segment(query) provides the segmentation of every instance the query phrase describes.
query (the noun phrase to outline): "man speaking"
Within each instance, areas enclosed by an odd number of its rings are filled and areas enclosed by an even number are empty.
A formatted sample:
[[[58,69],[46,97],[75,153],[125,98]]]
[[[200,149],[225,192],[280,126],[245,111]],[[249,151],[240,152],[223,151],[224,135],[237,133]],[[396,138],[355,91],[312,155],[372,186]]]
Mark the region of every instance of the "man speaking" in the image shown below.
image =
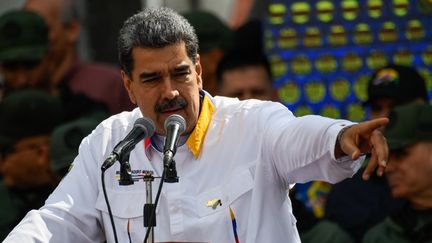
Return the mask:
[[[154,229],[154,242],[300,242],[286,191],[293,183],[314,180],[322,180],[334,183],[353,175],[361,165],[365,153],[372,153],[372,158],[363,176],[366,180],[375,169],[380,176],[386,165],[388,150],[385,140],[378,128],[387,124],[388,119],[384,118],[357,124],[344,120],[336,120],[318,116],[295,117],[284,105],[275,102],[252,100],[240,101],[234,98],[214,97],[202,89],[202,74],[196,34],[190,24],[176,12],[167,8],[149,8],[130,17],[124,24],[120,32],[118,47],[124,85],[132,102],[138,105],[136,109],[113,116],[102,122],[80,145],[79,154],[73,162],[73,167],[41,209],[30,212],[9,235],[6,242],[143,242],[147,230],[143,225],[143,206],[146,201],[145,185],[140,176],[144,173],[154,175],[156,185],[163,176],[163,156],[166,133],[164,123],[169,116],[175,114],[184,118],[186,124],[184,133],[179,137],[175,157],[176,167],[179,180],[175,183],[165,183],[158,194],[155,189],[153,198],[159,197],[155,212],[157,225]],[[103,181],[100,167],[117,143],[131,131],[135,120],[145,116],[155,123],[155,134],[135,146],[127,160],[130,164],[130,175],[137,180],[129,186],[119,185],[117,180],[123,163],[116,163],[104,172],[105,176]]]

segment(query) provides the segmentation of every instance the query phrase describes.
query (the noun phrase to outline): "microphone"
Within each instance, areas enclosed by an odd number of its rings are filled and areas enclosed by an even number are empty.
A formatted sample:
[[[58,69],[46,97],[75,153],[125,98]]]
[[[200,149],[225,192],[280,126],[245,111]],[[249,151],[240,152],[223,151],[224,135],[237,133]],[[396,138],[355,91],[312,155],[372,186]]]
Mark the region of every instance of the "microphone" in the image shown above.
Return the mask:
[[[181,134],[185,131],[186,127],[186,123],[185,119],[181,116],[177,114],[173,114],[168,117],[165,121],[164,126],[165,127],[166,135],[164,147],[163,151],[164,157],[163,156],[164,164],[164,165],[169,167],[171,163],[176,152],[177,146],[178,141]]]
[[[104,171],[110,167],[118,160],[124,155],[130,153],[134,149],[135,145],[146,137],[150,137],[154,134],[155,130],[155,126],[152,120],[146,117],[142,117],[137,119],[134,124],[133,129],[127,134],[125,138],[116,145],[111,153],[104,162],[101,167],[102,171]]]

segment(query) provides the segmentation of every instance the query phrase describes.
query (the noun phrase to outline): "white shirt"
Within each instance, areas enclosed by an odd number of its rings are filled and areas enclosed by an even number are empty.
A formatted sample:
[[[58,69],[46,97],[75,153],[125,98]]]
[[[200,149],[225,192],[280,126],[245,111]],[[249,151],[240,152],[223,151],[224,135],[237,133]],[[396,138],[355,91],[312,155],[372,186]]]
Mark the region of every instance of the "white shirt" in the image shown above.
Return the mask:
[[[233,212],[239,242],[300,242],[287,192],[290,184],[315,180],[328,181],[334,183],[353,175],[360,166],[363,159],[352,161],[345,157],[341,160],[335,160],[334,150],[338,132],[344,126],[352,124],[348,121],[331,119],[318,116],[305,116],[297,119],[285,106],[278,103],[254,100],[240,101],[231,98],[206,96],[207,106],[203,106],[197,127],[202,132],[190,135],[189,140],[196,140],[179,147],[175,156],[176,166],[179,178],[179,183],[165,183],[157,209],[157,225],[154,230],[155,242],[166,241],[228,243],[236,242],[231,214]],[[100,124],[82,143],[72,169],[49,198],[41,209],[30,211],[4,242],[104,242],[115,242],[101,185],[101,165],[112,149],[131,129],[134,121],[142,115],[138,108],[130,112],[124,112],[109,118]],[[120,165],[117,163],[106,171],[105,179],[108,196],[113,214],[119,242],[129,242],[127,228],[129,223],[132,242],[142,242],[146,233],[143,224],[143,206],[146,201],[144,181],[140,180],[129,186],[120,186],[116,178]],[[134,177],[145,171],[152,171],[156,177],[162,174],[162,155],[152,146],[146,147],[140,142],[130,154],[130,162]],[[206,206],[210,200],[220,200],[222,204],[214,208]],[[153,201],[156,196],[159,179],[153,181]]]

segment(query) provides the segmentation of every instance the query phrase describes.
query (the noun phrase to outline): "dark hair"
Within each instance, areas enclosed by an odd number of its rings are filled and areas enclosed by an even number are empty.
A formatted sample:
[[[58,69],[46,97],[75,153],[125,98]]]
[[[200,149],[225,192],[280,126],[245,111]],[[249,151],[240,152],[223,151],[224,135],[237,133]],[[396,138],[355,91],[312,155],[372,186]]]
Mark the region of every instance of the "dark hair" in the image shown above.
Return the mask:
[[[224,72],[240,68],[252,66],[260,66],[264,67],[269,78],[269,81],[272,82],[272,75],[270,65],[266,55],[262,52],[246,51],[235,51],[235,50],[228,53],[222,58],[217,67],[216,74],[218,87],[221,87],[223,85],[222,81],[222,77]]]
[[[134,65],[132,55],[132,51],[134,47],[151,48],[162,48],[167,46],[184,42],[185,44],[188,57],[195,63],[198,50],[198,40],[194,29],[185,18],[171,9],[164,7],[159,8],[148,8],[134,15],[125,21],[120,31],[118,41],[119,62],[122,69],[126,74],[130,76]]]

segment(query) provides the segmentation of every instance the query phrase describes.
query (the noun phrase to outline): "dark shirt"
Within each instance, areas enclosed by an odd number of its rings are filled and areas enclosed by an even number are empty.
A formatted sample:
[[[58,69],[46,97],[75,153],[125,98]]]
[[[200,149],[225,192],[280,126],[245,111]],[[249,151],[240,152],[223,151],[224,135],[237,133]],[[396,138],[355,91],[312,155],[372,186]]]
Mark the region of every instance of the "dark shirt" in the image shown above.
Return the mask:
[[[82,94],[95,101],[103,104],[107,107],[110,114],[115,114],[124,111],[130,111],[136,106],[131,103],[127,92],[123,85],[123,82],[120,73],[120,69],[114,66],[106,64],[96,63],[89,64],[77,60],[73,66],[65,76],[62,81],[62,82],[67,84],[71,92],[78,94]]]
[[[290,198],[292,202],[293,213],[297,219],[297,223],[296,225],[299,232],[300,239],[304,243],[313,243],[317,242],[324,243],[352,243],[354,242],[351,238],[347,232],[346,232],[340,227],[335,223],[327,220],[323,220],[316,218],[312,212],[308,211],[302,202],[298,200],[295,196],[295,191],[290,191]]]
[[[72,92],[66,82],[61,82],[59,86],[59,97],[62,103],[64,110],[64,121],[66,122],[78,119],[78,118],[87,117],[85,118],[94,117],[98,118],[101,116],[108,117],[109,113],[108,108],[102,103],[89,98],[89,97],[82,93],[76,93]]]
[[[35,188],[22,190],[23,189],[15,189],[9,188],[0,180],[0,198],[1,196],[0,205],[0,241],[3,241],[9,233],[21,220],[30,210],[40,208],[44,203],[47,198],[54,189],[54,186],[43,186]]]
[[[351,178],[338,183],[333,186],[328,196],[325,210],[326,218],[337,223],[349,233],[356,242],[360,242],[367,230],[382,220],[392,212],[397,209],[401,208],[405,200],[397,200],[392,198],[390,189],[384,176],[380,177],[373,174],[367,182],[362,179],[363,168]]]
[[[378,243],[405,243],[414,242],[418,243],[427,242],[432,242],[432,209],[418,210],[414,209],[407,203],[404,207],[394,212],[388,217],[380,223],[368,231],[363,240],[364,243],[370,243],[374,242]]]

